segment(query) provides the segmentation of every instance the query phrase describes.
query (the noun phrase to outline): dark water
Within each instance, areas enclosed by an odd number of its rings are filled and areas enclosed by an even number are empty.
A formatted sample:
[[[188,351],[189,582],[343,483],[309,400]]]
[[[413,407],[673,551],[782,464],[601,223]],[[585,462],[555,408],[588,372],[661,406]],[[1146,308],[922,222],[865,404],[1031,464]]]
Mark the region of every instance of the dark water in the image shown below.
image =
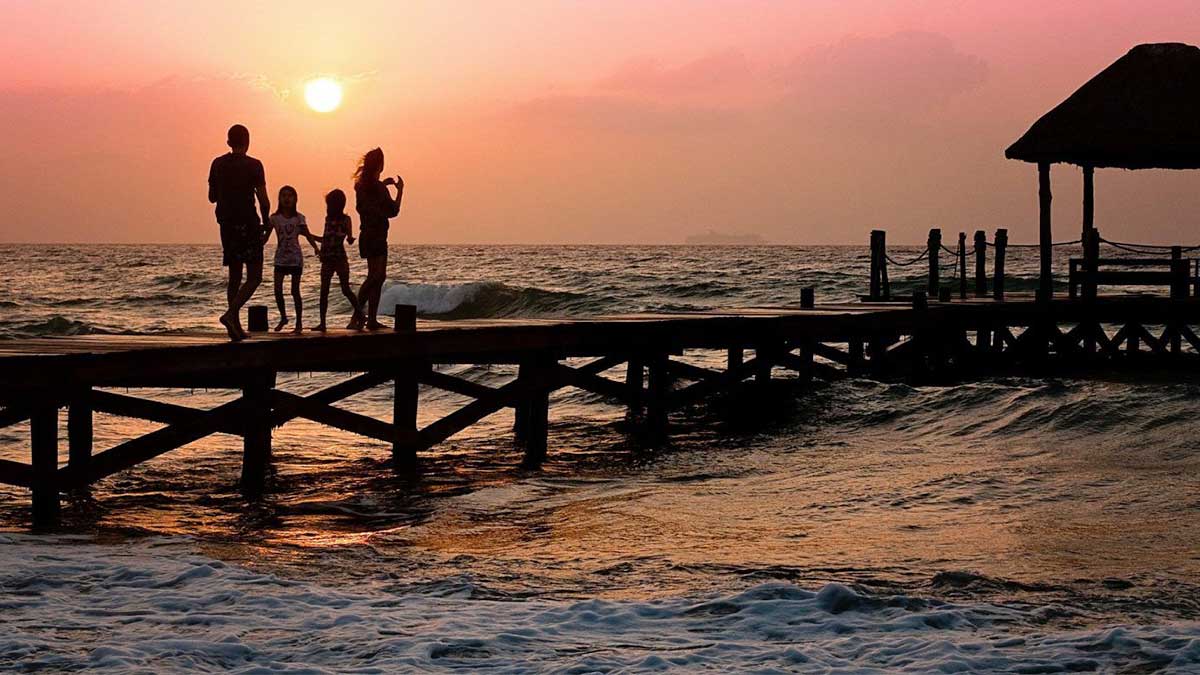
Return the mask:
[[[107,480],[66,505],[67,531],[49,538],[26,535],[27,492],[0,488],[0,586],[11,627],[0,640],[0,666],[174,670],[329,669],[610,672],[623,670],[850,671],[1184,671],[1200,669],[1200,440],[1200,384],[1179,376],[1148,381],[998,379],[943,388],[851,380],[801,391],[786,380],[753,398],[718,399],[677,414],[668,447],[646,448],[625,426],[623,410],[571,389],[553,396],[549,460],[541,471],[521,470],[508,412],[497,414],[432,451],[421,474],[397,476],[388,465],[388,447],[305,422],[290,423],[275,435],[277,474],[269,497],[249,503],[236,492],[241,441],[216,435]],[[849,247],[395,247],[387,302],[416,303],[421,314],[443,318],[565,316],[795,303],[803,286],[816,286],[820,301],[850,300],[865,288],[866,251]],[[213,247],[3,247],[0,280],[0,336],[213,329],[224,291]],[[108,446],[154,425],[98,416],[97,446]],[[26,460],[27,426],[0,429],[0,457]],[[1010,250],[1010,290],[1032,288],[1033,257]],[[378,388],[345,405],[380,418],[390,414],[389,391]],[[451,394],[422,391],[423,423],[463,402]],[[506,368],[454,367],[451,372],[492,384],[512,377]],[[152,395],[209,407],[230,394],[183,391]],[[307,374],[283,377],[285,388],[306,392],[332,380]],[[921,265],[892,274],[898,289],[924,282]],[[309,316],[315,316],[314,269],[304,281]],[[714,365],[719,355],[695,352],[684,358]],[[335,291],[333,315],[347,314]]]

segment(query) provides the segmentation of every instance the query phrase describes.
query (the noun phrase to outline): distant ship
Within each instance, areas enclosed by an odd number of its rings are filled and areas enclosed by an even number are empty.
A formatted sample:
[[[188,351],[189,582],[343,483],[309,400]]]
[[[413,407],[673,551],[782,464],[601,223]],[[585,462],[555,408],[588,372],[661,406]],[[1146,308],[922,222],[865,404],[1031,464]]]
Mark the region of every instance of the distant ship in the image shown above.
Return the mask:
[[[696,245],[761,245],[769,243],[764,238],[756,234],[732,234],[710,230],[705,233],[688,236],[685,240],[685,244]]]

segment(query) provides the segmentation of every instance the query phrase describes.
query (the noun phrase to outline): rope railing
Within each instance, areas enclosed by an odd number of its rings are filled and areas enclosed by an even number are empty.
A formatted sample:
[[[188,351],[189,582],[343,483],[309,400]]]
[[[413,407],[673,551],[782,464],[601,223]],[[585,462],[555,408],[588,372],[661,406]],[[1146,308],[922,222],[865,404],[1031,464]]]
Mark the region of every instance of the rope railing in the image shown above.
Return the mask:
[[[1120,250],[1134,253],[1145,254],[1167,251],[1171,251],[1177,249],[1181,252],[1200,250],[1200,245],[1182,246],[1161,245],[1119,242],[1106,239],[1101,236],[1100,241]]]
[[[1072,240],[1074,241],[1060,242],[1055,242],[1051,243],[1051,247],[1060,247],[1065,246],[1078,245],[1082,243],[1082,239]],[[1041,243],[1027,244],[1020,244],[1008,242],[1008,247],[1015,248],[1041,248]]]
[[[886,260],[890,263],[899,267],[905,267],[913,265],[925,259],[929,252],[928,247],[915,258],[906,262],[898,262],[889,255],[885,255]]]

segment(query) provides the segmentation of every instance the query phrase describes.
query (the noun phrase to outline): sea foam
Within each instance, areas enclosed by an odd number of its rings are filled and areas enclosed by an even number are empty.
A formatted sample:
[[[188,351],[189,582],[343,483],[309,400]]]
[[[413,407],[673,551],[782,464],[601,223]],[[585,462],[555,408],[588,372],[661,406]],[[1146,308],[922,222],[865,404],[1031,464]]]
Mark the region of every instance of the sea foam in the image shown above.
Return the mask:
[[[0,539],[0,583],[5,629],[0,635],[0,664],[19,669],[75,669],[216,672],[400,672],[420,670],[466,670],[472,672],[597,672],[725,670],[739,672],[1061,672],[1200,668],[1200,623],[1174,623],[1142,627],[1109,626],[1077,630],[1051,630],[1037,607],[947,603],[931,599],[875,594],[833,583],[813,592],[787,583],[767,583],[721,597],[638,601],[538,599],[508,602],[396,592],[393,580],[367,580],[347,590],[285,579],[197,555],[186,540],[163,540],[121,545],[98,545],[13,535]]]

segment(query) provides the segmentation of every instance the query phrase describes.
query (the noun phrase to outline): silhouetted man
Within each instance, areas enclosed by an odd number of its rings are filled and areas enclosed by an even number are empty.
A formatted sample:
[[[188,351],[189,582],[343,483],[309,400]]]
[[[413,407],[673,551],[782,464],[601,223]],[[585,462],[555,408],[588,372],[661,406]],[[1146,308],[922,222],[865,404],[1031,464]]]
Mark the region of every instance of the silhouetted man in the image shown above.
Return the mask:
[[[228,309],[219,319],[228,331],[231,340],[239,341],[248,337],[241,324],[240,317],[242,307],[247,303],[262,280],[263,264],[263,249],[270,210],[270,204],[265,185],[265,172],[261,162],[247,154],[250,139],[247,128],[239,124],[231,127],[228,132],[227,143],[232,151],[214,159],[210,169],[208,199],[216,205],[215,212],[219,226],[223,252],[223,263],[229,270],[227,293]],[[256,196],[259,212],[254,211]],[[245,269],[245,279],[243,284],[243,265]]]

